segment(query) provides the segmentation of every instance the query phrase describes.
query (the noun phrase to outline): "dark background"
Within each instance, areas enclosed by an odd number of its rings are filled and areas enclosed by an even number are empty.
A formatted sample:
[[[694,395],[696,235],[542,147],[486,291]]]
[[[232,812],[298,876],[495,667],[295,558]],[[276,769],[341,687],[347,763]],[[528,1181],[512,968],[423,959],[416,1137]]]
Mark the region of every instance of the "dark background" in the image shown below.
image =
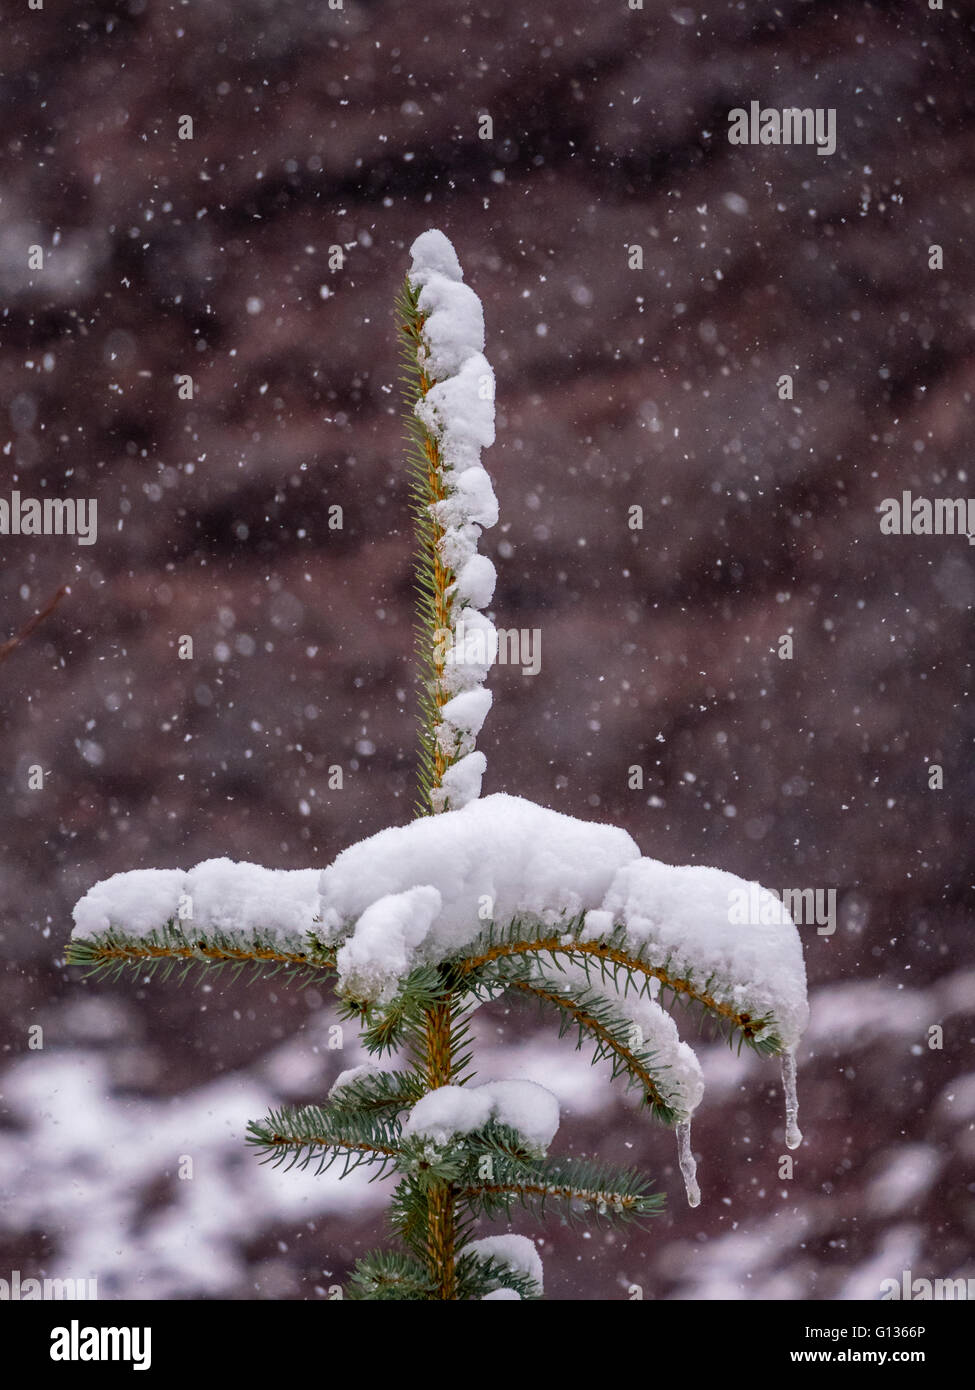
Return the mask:
[[[972,798],[971,632],[975,552],[963,537],[882,537],[876,508],[887,495],[969,496],[975,373],[975,50],[971,7],[886,4],[685,5],[571,0],[545,7],[261,0],[47,4],[37,13],[18,3],[4,16],[0,97],[0,495],[97,497],[99,541],[86,549],[67,537],[0,537],[0,641],[70,581],[58,611],[1,665],[0,1038],[9,1064],[0,1112],[0,1273],[97,1275],[100,1295],[319,1298],[382,1233],[383,1189],[260,1170],[240,1141],[243,1121],[269,1104],[314,1099],[359,1055],[351,1033],[337,1047],[331,998],[270,984],[87,984],[60,963],[74,901],[95,881],[123,868],[184,866],[218,854],[283,867],[323,866],[354,839],[409,818],[413,792],[412,581],[392,302],[419,232],[442,227],[485,306],[488,356],[498,376],[498,442],[486,455],[502,516],[481,547],[498,565],[495,623],[542,632],[541,674],[495,667],[484,787],[627,828],[648,856],[716,865],[776,887],[837,888],[840,922],[832,938],[803,928],[814,1015],[799,1053],[802,1144],[792,1181],[778,1179],[784,1122],[775,1066],[703,1046],[709,1088],[694,1125],[704,1204],[686,1209],[670,1135],[653,1127],[533,1015],[495,1005],[480,1016],[486,1075],[534,1075],[567,1101],[556,1149],[640,1164],[668,1194],[668,1210],[645,1235],[581,1234],[550,1220],[543,1233],[549,1296],[799,1298],[877,1297],[883,1277],[973,1275]],[[728,109],[761,104],[837,108],[837,151],[730,146]],[[196,399],[177,400],[179,373],[194,376]],[[928,790],[928,763],[944,766],[944,790]],[[44,271],[27,270],[29,245],[45,248]],[[780,374],[795,377],[795,400],[778,399]],[[180,635],[194,637],[194,660],[176,659]],[[343,506],[344,529],[328,530],[328,505]],[[193,1182],[178,1178],[179,1155],[195,1158]],[[928,270],[930,244],[944,247],[944,270]],[[176,138],[180,115],[193,115],[194,139]],[[793,635],[794,660],[777,658],[780,635]],[[27,1050],[34,1023],[44,1026],[44,1051]]]

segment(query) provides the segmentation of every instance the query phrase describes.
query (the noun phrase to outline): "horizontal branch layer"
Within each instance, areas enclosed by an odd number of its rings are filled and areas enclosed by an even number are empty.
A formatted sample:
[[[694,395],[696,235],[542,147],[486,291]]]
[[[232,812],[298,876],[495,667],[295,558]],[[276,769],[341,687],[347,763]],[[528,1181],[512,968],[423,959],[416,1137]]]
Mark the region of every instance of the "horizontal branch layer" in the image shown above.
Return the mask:
[[[561,958],[583,964],[592,963],[659,981],[662,988],[699,1005],[713,1017],[727,1023],[758,1051],[768,1053],[781,1051],[781,1044],[776,1034],[767,1032],[772,1022],[767,1016],[757,1018],[722,1001],[707,987],[687,977],[673,974],[664,966],[650,963],[639,955],[619,945],[596,940],[584,941],[572,936],[570,932],[552,933],[520,939],[507,937],[455,962],[454,967],[460,979],[472,975],[485,966],[511,957],[548,955],[556,962]]]
[[[528,996],[553,1005],[579,1028],[581,1034],[589,1037],[597,1044],[596,1058],[609,1057],[613,1064],[613,1076],[624,1074],[640,1088],[655,1117],[669,1125],[675,1117],[672,1107],[661,1093],[658,1081],[651,1072],[652,1061],[637,1048],[628,1047],[619,1034],[619,1028],[626,1029],[625,1020],[620,1020],[619,1027],[612,1026],[606,1015],[604,1002],[581,994],[520,980],[511,981],[511,987]]]
[[[262,1153],[266,1162],[304,1168],[317,1159],[316,1173],[325,1172],[339,1157],[344,1159],[343,1176],[361,1163],[379,1163],[382,1169],[400,1156],[399,1127],[394,1118],[388,1121],[366,1112],[344,1110],[341,1106],[310,1106],[301,1108],[271,1111],[264,1122],[250,1122],[247,1128],[247,1141]]]
[[[195,966],[231,967],[234,976],[250,967],[255,977],[284,971],[289,975],[305,974],[312,978],[335,974],[335,951],[310,938],[302,950],[302,943],[295,941],[290,949],[275,938],[258,933],[246,936],[242,933],[195,933],[188,935],[172,923],[158,931],[132,937],[120,930],[114,930],[91,937],[75,937],[67,945],[65,955],[66,964],[88,967],[90,973],[116,977],[129,967],[150,975],[162,967],[164,979],[182,963],[181,981]]]

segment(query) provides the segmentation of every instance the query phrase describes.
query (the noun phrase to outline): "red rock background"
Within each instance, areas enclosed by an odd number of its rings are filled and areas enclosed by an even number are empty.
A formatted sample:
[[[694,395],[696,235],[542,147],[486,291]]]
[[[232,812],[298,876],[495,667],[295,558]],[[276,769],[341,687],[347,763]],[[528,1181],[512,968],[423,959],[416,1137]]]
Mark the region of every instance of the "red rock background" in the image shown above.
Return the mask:
[[[712,864],[771,885],[838,889],[841,923],[832,938],[804,929],[815,1016],[799,1065],[804,1142],[791,1183],[776,1180],[783,1125],[775,1070],[707,1051],[715,1082],[694,1129],[706,1202],[684,1208],[670,1140],[610,1096],[566,1116],[558,1143],[647,1167],[670,1198],[649,1234],[585,1238],[551,1221],[546,1236],[548,1292],[556,1298],[690,1297],[875,1298],[883,1276],[971,1274],[972,1054],[972,628],[975,552],[963,537],[882,537],[876,508],[887,495],[969,496],[975,372],[975,51],[970,10],[911,3],[693,7],[568,0],[542,11],[498,4],[240,1],[186,5],[94,0],[5,19],[0,190],[0,492],[98,498],[99,541],[0,536],[0,638],[15,632],[64,581],[71,595],[0,668],[2,1042],[15,1069],[100,1048],[112,1097],[163,1101],[261,1065],[274,1047],[333,1016],[280,986],[216,984],[208,998],[173,983],[89,985],[59,963],[74,900],[94,881],[126,867],[187,865],[220,853],[287,868],[326,863],[349,842],[410,815],[412,785],[411,567],[392,305],[415,235],[437,225],[451,237],[484,308],[498,387],[498,442],[487,455],[503,517],[484,545],[499,567],[495,622],[541,630],[541,673],[496,668],[485,786],[627,827],[648,855]],[[235,1297],[307,1297],[382,1234],[374,1209],[350,1204],[294,1236],[278,1212],[239,1248],[221,1291]],[[727,110],[750,102],[837,108],[838,151],[728,145]],[[0,1269],[63,1258],[57,1211],[41,1219],[9,1197],[0,1206]],[[501,1047],[535,1035],[535,1018],[495,1008]],[[110,1027],[77,1025],[78,998],[98,995]],[[174,1198],[169,1176],[135,1194],[150,1212]],[[27,1027],[45,1021],[45,1053],[26,1053]],[[8,1111],[0,1146],[30,1122]],[[195,400],[177,399],[180,373],[194,376]],[[928,790],[928,763],[944,767],[944,790]],[[795,377],[794,401],[778,400],[780,374]],[[944,247],[944,270],[927,269],[930,244]],[[26,788],[32,764],[46,769],[44,790]],[[327,529],[330,504],[344,508],[343,530]],[[44,248],[44,270],[28,270],[29,246]],[[780,635],[794,637],[793,661],[778,659]],[[194,660],[176,656],[181,635],[193,636]]]

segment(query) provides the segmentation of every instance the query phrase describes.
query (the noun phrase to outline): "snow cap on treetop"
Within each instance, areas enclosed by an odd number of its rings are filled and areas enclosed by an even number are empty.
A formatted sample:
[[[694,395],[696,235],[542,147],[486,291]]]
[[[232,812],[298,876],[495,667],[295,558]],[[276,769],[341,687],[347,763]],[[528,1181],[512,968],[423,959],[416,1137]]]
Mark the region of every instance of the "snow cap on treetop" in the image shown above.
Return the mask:
[[[511,795],[494,794],[452,811],[384,830],[345,849],[321,875],[322,933],[326,941],[343,941],[359,935],[359,922],[370,905],[390,895],[400,895],[424,883],[438,889],[442,905],[412,952],[411,965],[434,960],[465,945],[491,920],[504,922],[524,913],[554,922],[600,905],[620,865],[639,858],[639,849],[627,832],[612,826],[585,822]],[[396,976],[378,938],[362,951],[375,955],[374,967],[377,975]]]
[[[476,293],[465,284],[456,251],[442,232],[432,229],[418,237],[412,247],[406,330],[411,346],[409,369],[415,393],[413,412],[423,432],[415,503],[433,522],[429,556],[424,551],[425,584],[437,593],[435,607],[440,626],[428,636],[439,649],[446,631],[454,636],[449,651],[441,650],[431,691],[438,712],[453,696],[479,688],[496,656],[497,644],[493,626],[481,611],[492,601],[496,578],[493,562],[476,552],[482,528],[495,525],[499,513],[491,481],[479,459],[495,439],[495,382],[493,370],[484,355],[485,331],[483,307]],[[431,811],[457,810],[479,797],[485,758],[473,749],[477,729],[440,718],[429,728],[429,756],[436,773],[426,791]],[[477,643],[464,639],[469,629]]]
[[[430,229],[416,238],[411,247],[412,262],[409,277],[413,283],[423,285],[431,273],[439,274],[448,279],[459,282],[463,280],[463,272],[453,245],[443,232],[437,229]]]

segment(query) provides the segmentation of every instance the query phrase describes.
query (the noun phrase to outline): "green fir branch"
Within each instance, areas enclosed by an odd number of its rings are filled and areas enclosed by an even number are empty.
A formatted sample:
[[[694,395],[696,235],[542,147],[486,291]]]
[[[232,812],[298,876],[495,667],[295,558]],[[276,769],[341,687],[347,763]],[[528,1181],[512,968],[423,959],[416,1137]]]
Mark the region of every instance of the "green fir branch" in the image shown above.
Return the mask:
[[[370,1053],[380,1056],[398,1051],[405,1046],[410,1047],[414,1055],[422,1054],[425,1039],[426,1017],[429,1010],[444,1002],[446,996],[441,974],[436,966],[421,966],[412,971],[403,981],[395,997],[389,1002],[382,1005],[346,998],[340,1007],[343,1018],[358,1019],[364,1026],[360,1041]]]
[[[415,1105],[426,1091],[423,1075],[417,1071],[405,1072],[375,1072],[363,1075],[345,1084],[331,1095],[330,1102],[331,1111],[336,1114],[347,1111],[355,1111],[362,1114],[389,1111],[393,1116]]]
[[[285,946],[274,934],[261,932],[199,931],[172,918],[162,927],[137,937],[118,928],[69,941],[65,954],[66,964],[86,967],[87,977],[115,980],[131,969],[143,979],[157,976],[182,983],[197,969],[208,973],[229,969],[233,981],[243,975],[249,981],[283,974],[287,980],[302,976],[304,985],[335,974],[335,950],[322,945],[312,933]]]
[[[406,1300],[429,1301],[436,1297],[435,1287],[431,1284],[425,1265],[413,1255],[395,1251],[374,1251],[360,1258],[353,1267],[344,1296],[347,1301],[402,1301]]]
[[[392,1224],[405,1248],[424,1264],[429,1271],[429,1245],[430,1231],[429,1188],[422,1183],[417,1183],[405,1175],[397,1185],[391,1199],[389,1215]]]
[[[457,1298],[466,1301],[479,1300],[500,1288],[506,1288],[517,1292],[523,1301],[537,1301],[542,1295],[534,1279],[524,1271],[515,1269],[495,1256],[488,1257],[470,1249],[461,1251],[457,1263]]]
[[[631,988],[638,994],[649,994],[651,979],[660,982],[655,1001],[666,1008],[669,993],[671,1009],[676,1001],[695,1005],[718,1032],[731,1040],[736,1038],[762,1056],[780,1053],[784,1049],[772,1017],[736,1008],[720,996],[732,996],[731,985],[711,975],[701,980],[675,967],[669,959],[661,963],[650,961],[643,952],[628,945],[625,927],[619,924],[609,936],[593,940],[581,940],[584,915],[561,922],[557,928],[532,918],[514,918],[510,923],[492,924],[449,965],[454,985],[478,992],[480,978],[492,989],[498,988],[498,964],[518,958],[534,959],[548,972],[562,969],[562,960],[581,966],[590,977],[596,971],[601,983],[624,995]]]
[[[525,1159],[498,1155],[492,1162],[490,1175],[456,1186],[458,1199],[467,1204],[472,1216],[509,1216],[516,1204],[542,1219],[550,1202],[555,1202],[564,1208],[563,1214],[573,1224],[588,1220],[641,1223],[661,1211],[665,1203],[664,1195],[649,1192],[649,1180],[634,1170],[621,1169],[583,1159],[564,1157]]]
[[[680,1117],[666,1098],[666,1074],[671,1068],[659,1062],[652,1050],[633,1045],[634,1023],[614,1008],[612,1001],[587,985],[577,985],[550,980],[508,978],[508,987],[527,997],[536,999],[542,1007],[549,1005],[559,1010],[559,1038],[565,1037],[574,1027],[577,1031],[576,1050],[581,1050],[587,1041],[595,1044],[593,1063],[608,1060],[611,1066],[611,1078],[625,1077],[628,1087],[636,1087],[641,1092],[641,1105],[648,1108],[653,1118],[670,1126]]]
[[[649,1192],[650,1182],[640,1172],[578,1158],[550,1157],[532,1148],[516,1130],[493,1120],[484,1127],[440,1144],[418,1135],[404,1138],[399,1166],[409,1177],[412,1192],[401,1198],[403,1212],[434,1182],[450,1182],[457,1201],[467,1208],[466,1219],[470,1224],[480,1215],[509,1214],[516,1203],[542,1216],[549,1200],[568,1204],[566,1214],[569,1220],[603,1219],[625,1221],[641,1220],[662,1210],[665,1196]]]
[[[426,1192],[438,1185],[451,1184],[461,1178],[470,1167],[472,1155],[471,1136],[458,1137],[446,1144],[438,1144],[426,1136],[411,1135],[402,1138],[398,1168],[406,1175],[416,1192]]]
[[[378,1178],[401,1154],[400,1128],[395,1119],[386,1119],[374,1113],[329,1106],[309,1106],[271,1111],[264,1122],[249,1122],[245,1139],[263,1155],[262,1162],[304,1169],[317,1160],[316,1175],[326,1172],[339,1158],[343,1160],[342,1177],[362,1164],[378,1165]]]

